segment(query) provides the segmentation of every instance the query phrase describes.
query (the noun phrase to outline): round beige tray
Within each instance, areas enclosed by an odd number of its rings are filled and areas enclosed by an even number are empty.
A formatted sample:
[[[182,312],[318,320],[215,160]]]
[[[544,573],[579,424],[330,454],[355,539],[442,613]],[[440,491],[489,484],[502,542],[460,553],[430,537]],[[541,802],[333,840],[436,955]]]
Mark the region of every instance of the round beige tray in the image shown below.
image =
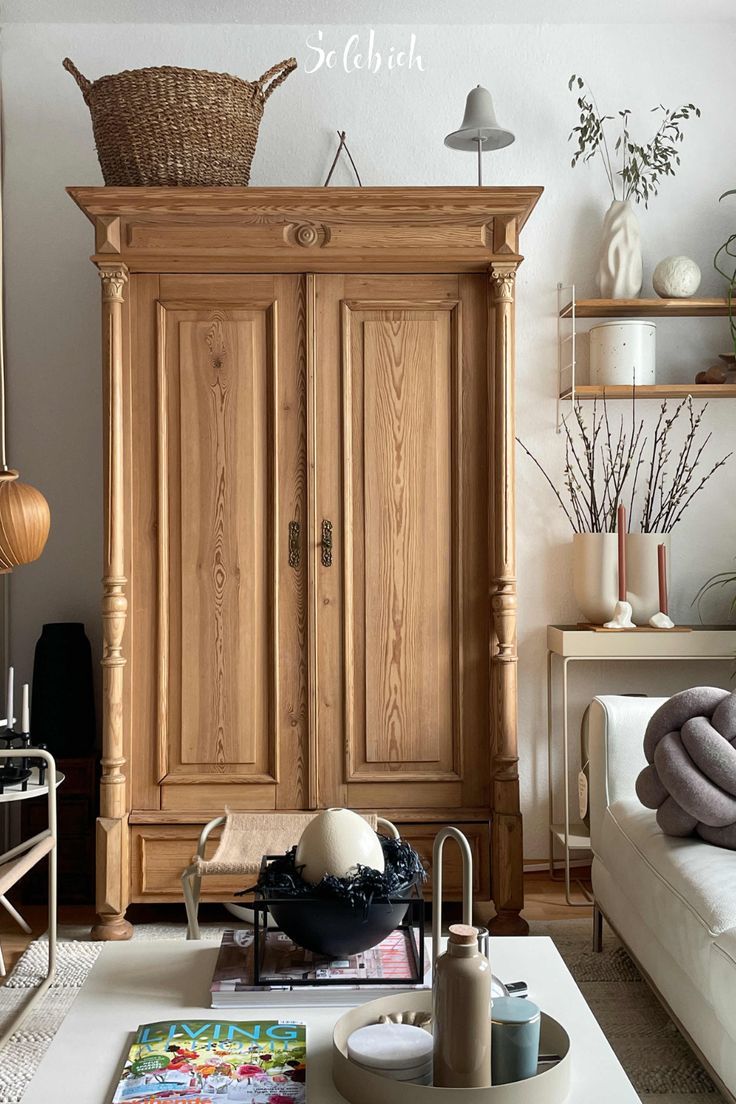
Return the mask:
[[[347,1052],[347,1039],[354,1030],[377,1021],[379,1016],[407,1010],[432,1012],[432,993],[427,991],[400,994],[379,999],[350,1010],[336,1022],[333,1037],[333,1080],[339,1092],[352,1104],[445,1104],[563,1104],[569,1093],[571,1071],[569,1035],[558,1022],[543,1012],[541,1018],[541,1032],[540,1049],[542,1053],[560,1054],[562,1061],[533,1078],[505,1085],[485,1088],[445,1088],[407,1083],[369,1072],[350,1061]]]

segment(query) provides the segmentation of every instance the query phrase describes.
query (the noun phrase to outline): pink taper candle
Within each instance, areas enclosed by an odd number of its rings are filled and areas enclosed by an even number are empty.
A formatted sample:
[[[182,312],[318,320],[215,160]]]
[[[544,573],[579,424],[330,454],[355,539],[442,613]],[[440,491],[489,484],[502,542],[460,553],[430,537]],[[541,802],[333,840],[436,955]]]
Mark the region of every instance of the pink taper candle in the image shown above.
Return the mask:
[[[626,559],[626,511],[625,506],[619,504],[617,515],[618,553],[618,599],[623,602],[627,600]]]
[[[666,545],[662,543],[658,545],[658,573],[659,595],[659,611],[668,616],[667,570],[667,564]]]

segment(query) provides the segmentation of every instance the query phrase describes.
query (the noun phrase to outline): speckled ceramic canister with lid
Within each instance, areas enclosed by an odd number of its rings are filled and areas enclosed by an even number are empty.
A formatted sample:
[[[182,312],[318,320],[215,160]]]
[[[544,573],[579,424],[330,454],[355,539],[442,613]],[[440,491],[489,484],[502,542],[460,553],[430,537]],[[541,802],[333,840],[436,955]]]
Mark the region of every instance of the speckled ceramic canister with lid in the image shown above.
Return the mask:
[[[590,372],[590,384],[602,386],[638,386],[655,384],[656,375],[656,326],[654,322],[640,319],[620,319],[598,323],[589,330]]]

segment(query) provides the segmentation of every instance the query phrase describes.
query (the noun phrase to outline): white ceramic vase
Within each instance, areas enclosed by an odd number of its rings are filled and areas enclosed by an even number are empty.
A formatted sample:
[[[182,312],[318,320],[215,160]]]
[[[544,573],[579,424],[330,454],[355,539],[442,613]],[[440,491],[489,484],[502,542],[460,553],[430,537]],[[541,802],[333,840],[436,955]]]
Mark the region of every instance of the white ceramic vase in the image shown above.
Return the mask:
[[[612,618],[618,597],[618,578],[617,535],[608,533],[576,533],[573,538],[573,565],[575,598],[583,620],[591,624],[599,625]]]
[[[583,620],[599,626],[612,618],[618,597],[618,539],[616,533],[576,533],[573,538],[574,594]],[[659,609],[658,570],[657,545],[664,542],[667,549],[668,573],[671,577],[670,536],[654,533],[633,533],[627,535],[627,599],[632,607],[632,618],[635,624],[644,626]]]
[[[632,204],[630,200],[614,200],[606,213],[603,223],[598,274],[598,284],[601,298],[625,299],[638,297],[641,291],[643,274],[639,223]]]
[[[339,808],[330,808],[318,814],[305,828],[298,843],[295,860],[304,880],[311,884],[317,884],[327,874],[345,878],[354,872],[358,864],[383,872],[385,865],[384,854],[378,837],[363,817],[349,809]]]

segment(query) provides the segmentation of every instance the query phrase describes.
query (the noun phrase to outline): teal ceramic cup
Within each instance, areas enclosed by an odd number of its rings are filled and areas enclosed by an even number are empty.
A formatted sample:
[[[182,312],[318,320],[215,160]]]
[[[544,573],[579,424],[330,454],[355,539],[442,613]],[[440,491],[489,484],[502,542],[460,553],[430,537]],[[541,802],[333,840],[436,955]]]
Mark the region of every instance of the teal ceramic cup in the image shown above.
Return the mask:
[[[503,997],[492,1000],[492,1043],[491,1047],[492,1085],[503,1085],[533,1077],[537,1073],[540,1033],[540,1010],[534,1003],[524,998],[512,997]]]

